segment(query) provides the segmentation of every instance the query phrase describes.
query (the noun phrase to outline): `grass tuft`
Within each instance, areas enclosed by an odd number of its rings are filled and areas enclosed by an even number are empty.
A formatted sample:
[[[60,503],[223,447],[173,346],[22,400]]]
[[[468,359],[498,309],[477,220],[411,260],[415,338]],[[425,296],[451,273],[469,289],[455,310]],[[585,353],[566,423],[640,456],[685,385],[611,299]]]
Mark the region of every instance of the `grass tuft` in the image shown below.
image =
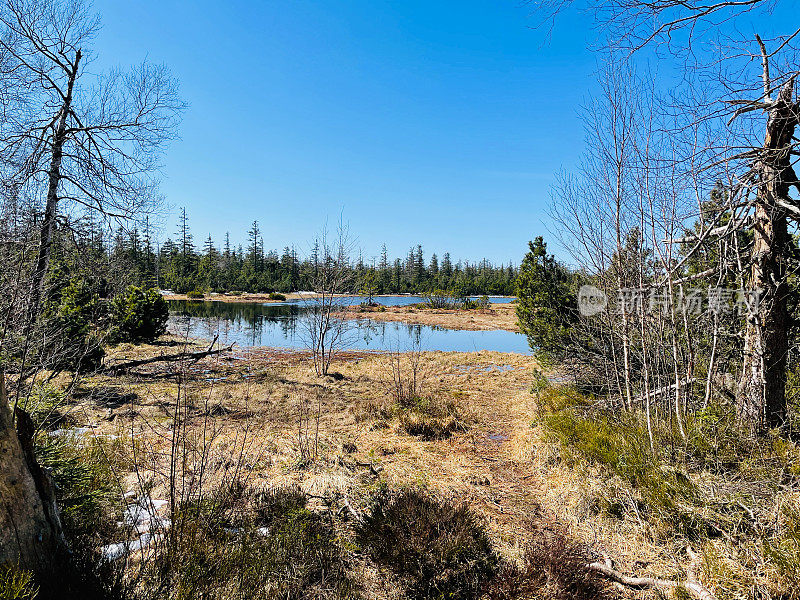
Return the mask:
[[[0,570],[0,600],[34,600],[37,596],[39,591],[34,581],[33,574],[27,571],[23,571],[13,567],[2,567]]]

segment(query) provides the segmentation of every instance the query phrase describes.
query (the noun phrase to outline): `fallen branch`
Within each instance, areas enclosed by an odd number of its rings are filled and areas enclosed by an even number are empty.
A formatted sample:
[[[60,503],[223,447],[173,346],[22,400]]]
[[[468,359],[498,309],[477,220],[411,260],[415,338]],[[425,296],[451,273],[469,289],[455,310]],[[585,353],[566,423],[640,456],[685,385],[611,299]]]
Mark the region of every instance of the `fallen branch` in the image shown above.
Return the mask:
[[[190,353],[183,352],[141,359],[133,360],[106,366],[102,369],[103,372],[118,373],[142,366],[159,362],[168,362],[184,360],[197,360],[202,358],[232,350],[233,344],[223,348],[213,349],[213,344],[207,350]]]
[[[681,389],[691,384],[695,383],[696,379],[695,377],[691,377],[685,380],[653,390],[646,394],[643,394],[634,398],[634,402],[638,403],[650,398],[671,392],[677,389]]]
[[[589,570],[596,572],[616,583],[628,588],[639,590],[653,589],[663,593],[671,593],[681,588],[699,600],[717,600],[716,596],[699,582],[700,557],[693,551],[691,547],[687,547],[687,553],[691,561],[690,565],[687,569],[687,579],[683,582],[647,577],[633,577],[627,576],[615,569],[611,560],[607,556],[603,562],[593,562],[588,565]]]
[[[343,458],[340,455],[337,460],[339,465],[347,468],[352,471],[355,471],[357,467],[364,468],[369,468],[370,472],[373,476],[378,476],[383,470],[383,466],[375,466],[373,462],[347,461]]]

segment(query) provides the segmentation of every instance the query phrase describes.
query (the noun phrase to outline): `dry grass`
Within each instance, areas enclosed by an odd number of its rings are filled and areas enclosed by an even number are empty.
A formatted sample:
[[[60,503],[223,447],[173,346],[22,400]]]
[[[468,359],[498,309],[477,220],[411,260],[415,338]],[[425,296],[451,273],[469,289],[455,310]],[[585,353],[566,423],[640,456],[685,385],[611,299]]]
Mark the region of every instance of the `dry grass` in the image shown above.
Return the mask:
[[[271,303],[282,302],[285,300],[278,300],[271,298],[269,293],[244,293],[240,294],[226,293],[206,293],[203,298],[195,299],[189,298],[188,294],[168,294],[163,297],[168,300],[215,301],[237,303],[251,303],[255,302],[262,303]],[[287,300],[295,300],[306,299],[313,296],[313,294],[304,295],[295,293],[283,294]]]
[[[479,515],[499,555],[524,564],[525,551],[536,536],[532,523],[551,523],[581,547],[609,554],[625,574],[680,578],[686,573],[683,542],[629,511],[621,517],[612,510],[597,510],[598,504],[610,498],[626,498],[626,483],[609,476],[598,467],[566,461],[538,424],[537,395],[530,390],[539,382],[538,365],[533,357],[489,352],[467,353],[425,352],[420,356],[425,382],[421,395],[433,408],[398,407],[392,398],[390,356],[378,353],[351,353],[340,356],[331,368],[342,377],[317,378],[308,354],[264,349],[204,359],[181,368],[181,391],[190,400],[186,420],[188,437],[199,448],[207,446],[207,486],[238,469],[249,486],[297,486],[311,496],[311,511],[346,497],[356,510],[366,510],[377,489],[425,488],[441,498],[466,503]],[[120,434],[134,441],[141,473],[126,477],[129,490],[141,484],[144,471],[153,497],[166,497],[165,462],[170,450],[173,408],[180,387],[167,367],[153,365],[147,372],[115,377],[97,376],[85,382],[69,408],[71,421],[79,426],[93,424],[99,433]],[[722,599],[738,599],[742,566],[759,548],[713,539],[700,548],[707,558],[702,576]],[[397,598],[397,586],[367,560],[357,564],[370,598]],[[408,423],[426,416],[444,421],[449,435],[410,435]],[[162,346],[115,349],[116,358],[175,352]],[[300,398],[307,398],[313,409],[309,427],[299,431]],[[312,442],[317,449],[312,461],[301,456],[302,445]],[[188,480],[198,475],[191,460],[185,468]],[[646,592],[637,592],[629,597],[655,598]],[[452,417],[459,426],[449,426]]]
[[[450,329],[479,331],[484,330],[505,330],[519,332],[517,321],[515,304],[492,304],[490,308],[484,309],[440,309],[428,308],[422,305],[383,307],[351,307],[346,316],[350,319],[360,319],[365,318],[378,321],[387,321],[443,327]]]

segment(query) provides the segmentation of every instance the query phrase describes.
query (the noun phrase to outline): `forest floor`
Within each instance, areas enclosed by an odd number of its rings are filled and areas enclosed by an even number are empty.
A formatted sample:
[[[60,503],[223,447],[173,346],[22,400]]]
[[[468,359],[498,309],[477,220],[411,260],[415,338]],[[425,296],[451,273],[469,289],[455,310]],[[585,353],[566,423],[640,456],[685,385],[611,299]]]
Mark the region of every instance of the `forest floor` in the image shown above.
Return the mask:
[[[392,321],[440,327],[449,329],[478,331],[485,330],[497,330],[501,329],[516,332],[520,331],[517,323],[516,304],[492,304],[490,308],[482,309],[441,309],[429,308],[421,304],[405,306],[372,307],[350,306],[346,315],[348,319],[359,319],[366,318],[377,321]]]
[[[418,373],[420,397],[427,401],[419,410],[400,410],[392,394],[392,354],[351,352],[341,354],[332,365],[333,376],[317,378],[308,353],[255,348],[225,353],[189,363],[155,363],[124,375],[98,375],[84,380],[62,411],[66,423],[97,439],[116,439],[135,449],[131,471],[123,476],[123,491],[134,490],[145,480],[153,500],[167,498],[170,446],[175,440],[175,409],[181,405],[187,443],[197,454],[186,464],[185,485],[200,478],[208,487],[234,467],[253,487],[297,485],[314,498],[347,498],[359,510],[365,510],[379,484],[395,489],[416,485],[455,502],[466,502],[483,520],[498,551],[509,559],[519,558],[532,531],[543,526],[563,529],[588,548],[614,557],[621,572],[679,578],[684,563],[679,550],[663,540],[657,542],[635,520],[621,519],[591,509],[607,483],[593,467],[579,468],[560,458],[558,445],[551,442],[538,424],[536,384],[543,375],[557,382],[558,374],[544,370],[531,356],[491,352],[462,353],[422,352]],[[156,345],[118,347],[110,352],[106,363],[174,353],[183,345],[175,338]],[[393,588],[376,584],[369,597],[396,598]],[[415,435],[414,422],[427,424]],[[639,591],[630,597],[651,598]]]

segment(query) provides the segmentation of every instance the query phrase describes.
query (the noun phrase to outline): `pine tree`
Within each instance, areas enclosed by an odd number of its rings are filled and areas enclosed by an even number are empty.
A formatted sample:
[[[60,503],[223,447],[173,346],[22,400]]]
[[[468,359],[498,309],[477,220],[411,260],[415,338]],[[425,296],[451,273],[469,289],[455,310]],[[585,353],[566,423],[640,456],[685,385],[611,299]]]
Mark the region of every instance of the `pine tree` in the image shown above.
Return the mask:
[[[185,206],[181,211],[179,219],[177,235],[179,242],[179,260],[177,273],[180,278],[185,279],[189,277],[192,264],[194,260],[195,252],[193,244],[193,237],[190,231]],[[187,287],[183,285],[179,287]]]
[[[263,247],[263,241],[257,219],[254,220],[250,229],[248,232],[248,258],[255,274],[260,273],[262,269]]]

